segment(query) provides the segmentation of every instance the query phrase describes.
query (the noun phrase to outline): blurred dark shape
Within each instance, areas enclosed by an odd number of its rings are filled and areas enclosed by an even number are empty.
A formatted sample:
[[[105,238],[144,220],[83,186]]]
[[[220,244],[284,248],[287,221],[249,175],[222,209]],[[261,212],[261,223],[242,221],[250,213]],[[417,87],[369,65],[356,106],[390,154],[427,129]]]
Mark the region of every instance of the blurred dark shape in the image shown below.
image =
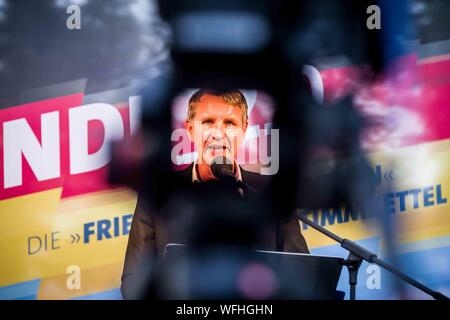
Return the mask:
[[[314,56],[345,54],[356,63],[366,62],[375,70],[381,70],[385,64],[382,53],[380,32],[367,29],[366,25],[368,1],[352,1],[341,3],[322,1],[294,3],[287,1],[245,1],[231,4],[227,1],[160,1],[161,16],[171,24],[174,36],[172,55],[174,66],[172,89],[174,93],[188,87],[217,88],[256,88],[268,92],[274,99],[277,110],[273,126],[280,129],[281,169],[279,183],[273,190],[289,190],[275,201],[279,204],[283,202],[281,212],[288,213],[298,204],[292,199],[298,195],[295,179],[301,181],[299,170],[307,161],[303,161],[311,148],[324,143],[315,139],[331,139],[327,143],[340,158],[360,156],[359,133],[363,124],[358,122],[358,118],[347,113],[358,114],[353,109],[351,99],[346,100],[347,110],[331,108],[325,110],[312,99],[303,81],[301,67]],[[241,27],[235,31],[223,32],[223,25],[226,21],[230,23],[239,18],[242,26],[248,24],[258,27],[252,32],[259,38],[265,38],[253,46],[239,47],[242,42]],[[151,115],[144,108],[144,121],[158,125],[165,121],[168,125],[170,120],[169,107],[160,109],[165,115],[154,113],[156,103],[148,102],[144,107],[151,106]],[[170,172],[168,150],[169,133],[166,128],[158,154],[165,157],[160,163],[167,163],[164,172]],[[325,24],[319,29],[310,26],[323,20]],[[310,124],[307,119],[319,119],[323,114],[325,118]],[[190,37],[180,37],[191,29]],[[216,43],[222,38],[227,39],[220,46]],[[307,41],[308,37],[304,38],[309,32],[314,40]],[[328,40],[321,43],[325,35]],[[315,137],[320,131],[324,135]],[[331,109],[330,116],[325,115]],[[208,27],[201,28],[202,23]],[[289,196],[290,191],[296,195]],[[205,39],[202,43],[198,38]],[[260,22],[254,24],[255,19]]]
[[[226,1],[191,1],[165,0],[159,2],[161,16],[170,24],[174,37],[171,55],[174,66],[161,83],[158,79],[149,83],[149,89],[144,92],[144,106],[142,130],[145,141],[152,141],[152,152],[146,152],[140,192],[162,218],[169,222],[177,220],[181,212],[194,214],[184,223],[173,224],[186,227],[175,232],[186,234],[190,245],[189,257],[198,257],[207,265],[217,262],[214,252],[221,252],[234,262],[244,267],[247,260],[241,260],[241,252],[250,253],[264,227],[290,216],[298,207],[321,208],[345,205],[364,211],[370,215],[380,214],[381,207],[374,197],[376,178],[360,147],[360,134],[367,124],[355,108],[351,96],[333,105],[325,107],[318,104],[309,91],[302,74],[303,66],[314,58],[324,56],[346,56],[351,63],[368,65],[374,75],[383,72],[393,58],[403,54],[404,29],[399,25],[389,25],[391,34],[386,38],[380,30],[369,30],[366,25],[367,16],[366,9],[374,1],[262,1],[250,0],[234,2]],[[273,98],[276,107],[273,128],[279,129],[280,170],[272,179],[272,187],[256,201],[242,202],[234,186],[221,183],[187,187],[182,185],[171,167],[171,99],[185,88],[206,88],[216,90],[243,88],[263,90]],[[165,284],[157,279],[162,271],[159,265],[150,280],[148,297],[172,297],[170,293],[158,287]],[[404,15],[404,2],[395,6],[385,8],[389,24],[397,14]],[[236,292],[219,290],[214,298],[241,298]],[[183,297],[208,297],[207,293],[184,293]],[[151,87],[165,87],[157,97]],[[217,281],[213,273],[203,281]],[[383,7],[386,3],[381,1],[376,3]],[[230,277],[224,268],[224,277]]]
[[[345,204],[368,210],[370,206],[365,202],[374,194],[376,181],[374,172],[361,152],[359,134],[365,125],[364,120],[353,106],[350,98],[345,99],[332,106],[324,107],[315,106],[310,95],[299,95],[298,105],[305,106],[303,110],[297,113],[304,113],[297,118],[291,113],[290,120],[283,123],[285,130],[280,127],[280,134],[287,138],[281,141],[286,144],[280,146],[281,158],[285,163],[280,162],[280,172],[275,181],[274,192],[283,186],[283,192],[280,196],[279,203],[290,204],[294,208],[316,208],[333,207]]]
[[[424,43],[448,39],[450,35],[450,2],[446,0],[352,1],[317,0],[313,1],[245,0],[241,1],[181,0],[159,1],[161,15],[171,26],[173,32],[172,69],[168,54],[168,46],[171,40],[170,31],[157,14],[153,1],[132,2],[116,0],[79,1],[82,12],[82,30],[70,31],[65,26],[69,1],[37,1],[6,0],[0,2],[0,107],[17,106],[19,91],[81,78],[88,78],[86,93],[146,83],[144,94],[144,119],[140,134],[125,142],[126,148],[114,155],[112,175],[115,182],[125,182],[145,194],[147,201],[162,209],[172,202],[180,206],[181,198],[177,198],[177,178],[170,168],[170,104],[175,93],[184,87],[251,88],[262,89],[272,95],[278,108],[273,127],[280,129],[280,171],[273,181],[271,192],[264,196],[268,215],[283,216],[298,206],[324,207],[344,202],[381,215],[388,236],[394,233],[390,215],[372,197],[373,177],[360,150],[359,134],[367,125],[354,108],[351,97],[333,106],[322,107],[312,99],[301,74],[303,65],[321,57],[343,56],[352,64],[367,64],[375,76],[393,71],[386,66],[410,50],[408,43],[414,36],[408,13],[412,13],[418,27],[418,37]],[[374,3],[382,8],[382,31],[367,30],[365,23],[367,18],[366,7]],[[373,78],[361,79],[370,82]]]
[[[264,236],[268,212],[258,195],[249,192],[244,199],[234,184],[217,180],[209,182],[179,185],[176,191],[161,209],[160,215],[164,215],[172,233],[186,239],[188,247],[187,256],[176,264],[168,269],[165,264],[156,265],[157,271],[154,276],[149,279],[148,286],[144,291],[144,298],[164,298],[209,299],[220,298],[241,299],[245,298],[237,286],[236,277],[244,266],[255,261],[252,257],[252,251]],[[189,279],[184,278],[184,267],[189,262]]]
[[[450,37],[450,2],[446,0],[412,0],[410,3],[410,13],[411,13],[417,28],[418,37],[422,43],[437,42],[435,41],[448,40]]]

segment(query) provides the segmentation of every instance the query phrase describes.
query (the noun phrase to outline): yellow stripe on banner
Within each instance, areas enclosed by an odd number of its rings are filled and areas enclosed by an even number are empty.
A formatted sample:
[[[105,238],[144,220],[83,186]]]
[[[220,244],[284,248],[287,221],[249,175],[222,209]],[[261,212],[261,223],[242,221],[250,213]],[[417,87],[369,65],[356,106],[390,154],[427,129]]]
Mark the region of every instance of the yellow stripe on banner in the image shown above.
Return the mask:
[[[338,235],[342,238],[357,240],[372,237],[379,236],[379,232],[373,225],[373,223],[366,223],[362,221],[354,221],[346,223],[338,224],[326,227],[328,230]],[[310,227],[307,228],[309,229],[301,231],[308,245],[309,249],[312,249],[324,246],[334,245],[338,244],[338,243]],[[303,222],[299,222],[301,227],[302,223]]]
[[[446,207],[439,208],[429,208],[412,213],[402,213],[394,222],[399,226],[396,230],[396,235],[398,243],[407,243],[446,236],[450,235],[450,216]],[[358,240],[374,237],[382,236],[381,229],[374,218],[369,220],[350,221],[346,223],[324,226],[329,230],[335,233],[342,238]],[[308,226],[308,229],[302,231],[310,249],[337,244],[336,242]],[[299,221],[300,227],[303,223]]]
[[[26,281],[42,277],[45,273],[45,264],[51,263],[51,255],[47,252],[43,252],[39,258],[28,254],[28,238],[34,236],[44,237],[45,234],[50,234],[52,230],[53,221],[57,211],[61,193],[61,188],[50,190],[0,201],[0,251],[3,257],[0,264],[0,286]]]
[[[393,216],[394,220],[398,227],[396,231],[397,240],[401,243],[407,243],[450,235],[450,172],[449,168],[450,162],[450,139],[439,141],[371,154],[368,157],[373,166],[380,166],[382,185],[378,187],[377,193],[381,195],[390,192],[396,192],[427,187],[433,187],[431,200],[436,202],[436,185],[440,185],[441,195],[448,202],[424,207],[423,193],[418,196],[419,207],[414,209],[411,195],[406,202],[406,211],[400,212],[399,207],[399,202],[396,198],[395,207],[396,211]],[[344,238],[358,240],[381,235],[381,231],[377,224],[376,218],[364,221],[360,220],[338,224],[336,221],[333,225],[326,224],[322,226]],[[314,248],[336,244],[333,240],[329,239],[313,229],[309,228],[302,231],[310,248]],[[384,173],[392,171],[393,180],[385,180]],[[321,221],[321,213],[318,220]]]
[[[114,203],[121,202],[125,202],[136,198],[136,194],[134,191],[127,189],[121,188],[119,189],[114,189],[106,191],[97,192],[92,194],[76,196],[61,200],[59,208],[58,213],[62,214],[78,212],[83,210],[87,208],[97,207]]]
[[[88,243],[83,243],[83,225],[90,222],[97,223],[98,220],[109,219],[112,224],[116,216],[121,223],[121,216],[133,214],[136,203],[136,194],[127,189],[118,189],[85,195],[74,198],[60,201],[61,189],[10,199],[10,203],[2,204],[8,211],[2,212],[2,229],[7,231],[8,238],[1,234],[1,252],[10,258],[3,260],[0,269],[0,285],[3,286],[39,278],[45,278],[65,274],[68,265],[78,265],[82,271],[104,265],[122,263],[124,258],[128,236],[122,235],[98,241],[94,235]],[[28,239],[32,236],[40,236],[43,248],[45,236],[47,236],[47,250],[42,249],[34,254],[28,254]],[[39,240],[33,239],[31,248],[35,249],[39,247]],[[52,231],[57,239],[52,250]],[[76,243],[71,236],[78,234],[81,238]]]
[[[27,234],[35,232],[39,230],[39,226],[49,227],[53,221],[53,218],[57,211],[60,199],[62,189],[60,188],[49,190],[12,198],[0,201],[0,240],[10,237],[16,236],[20,234]]]
[[[95,193],[74,199],[63,200],[61,204],[61,211],[64,214],[58,214],[55,218],[53,228],[61,231],[64,237],[61,241],[61,245],[65,250],[53,256],[53,261],[52,268],[48,270],[48,275],[54,275],[64,273],[68,265],[78,265],[82,271],[93,268],[105,265],[119,263],[123,263],[128,237],[123,235],[98,241],[96,235],[90,237],[89,243],[83,243],[83,237],[84,231],[82,226],[86,223],[96,222],[100,220],[109,220],[112,224],[115,217],[118,217],[119,223],[123,222],[119,219],[124,215],[133,214],[136,203],[136,194],[126,189],[121,189],[108,192]],[[71,234],[78,234],[81,238],[79,242],[72,244]],[[93,229],[97,232],[97,225],[95,224]],[[72,207],[69,214],[68,207]],[[74,205],[77,203],[81,204],[78,206]],[[119,229],[123,229],[121,224]]]
[[[448,206],[432,207],[414,212],[409,212],[405,214],[400,222],[399,239],[400,242],[406,243],[440,237],[450,235],[450,216]]]

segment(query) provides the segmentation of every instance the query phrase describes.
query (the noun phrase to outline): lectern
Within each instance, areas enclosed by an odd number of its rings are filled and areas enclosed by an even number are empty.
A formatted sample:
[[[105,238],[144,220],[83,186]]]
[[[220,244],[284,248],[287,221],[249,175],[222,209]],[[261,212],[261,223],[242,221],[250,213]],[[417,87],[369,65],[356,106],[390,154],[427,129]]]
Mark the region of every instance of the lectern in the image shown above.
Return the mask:
[[[188,277],[189,288],[193,293],[193,298],[220,298],[220,292],[234,293],[234,286],[244,265],[258,265],[272,272],[277,285],[276,295],[270,298],[283,299],[303,299],[326,300],[343,299],[337,293],[336,289],[343,265],[344,259],[338,257],[271,251],[255,250],[244,256],[242,252],[229,252],[222,250],[216,253],[203,251],[201,255],[187,253],[189,249],[186,245],[178,244],[168,244],[165,251],[164,264],[167,269],[176,273],[176,277],[180,280],[184,277]]]

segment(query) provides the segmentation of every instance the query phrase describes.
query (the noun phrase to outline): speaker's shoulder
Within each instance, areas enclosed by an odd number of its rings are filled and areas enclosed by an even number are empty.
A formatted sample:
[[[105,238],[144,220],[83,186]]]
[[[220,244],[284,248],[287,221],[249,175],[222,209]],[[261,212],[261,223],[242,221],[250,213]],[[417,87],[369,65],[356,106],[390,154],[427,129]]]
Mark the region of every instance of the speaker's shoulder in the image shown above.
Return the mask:
[[[175,177],[179,184],[180,183],[187,184],[191,184],[192,182],[192,172],[194,164],[192,162],[189,166],[184,169],[177,171],[174,174]]]
[[[243,183],[252,188],[260,192],[261,192],[265,191],[268,186],[269,188],[270,180],[270,176],[266,175],[262,175],[256,172],[248,171],[240,167],[242,179]]]

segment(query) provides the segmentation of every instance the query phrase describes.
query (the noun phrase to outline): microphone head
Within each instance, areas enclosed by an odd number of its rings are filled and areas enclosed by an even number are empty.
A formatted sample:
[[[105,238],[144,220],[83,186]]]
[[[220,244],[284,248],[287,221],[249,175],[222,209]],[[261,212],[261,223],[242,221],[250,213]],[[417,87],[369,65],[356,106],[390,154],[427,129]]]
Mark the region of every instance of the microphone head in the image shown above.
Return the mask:
[[[215,177],[221,180],[224,180],[234,176],[233,172],[233,168],[232,161],[228,158],[224,156],[218,156],[214,158],[213,159],[211,165],[211,170]]]

